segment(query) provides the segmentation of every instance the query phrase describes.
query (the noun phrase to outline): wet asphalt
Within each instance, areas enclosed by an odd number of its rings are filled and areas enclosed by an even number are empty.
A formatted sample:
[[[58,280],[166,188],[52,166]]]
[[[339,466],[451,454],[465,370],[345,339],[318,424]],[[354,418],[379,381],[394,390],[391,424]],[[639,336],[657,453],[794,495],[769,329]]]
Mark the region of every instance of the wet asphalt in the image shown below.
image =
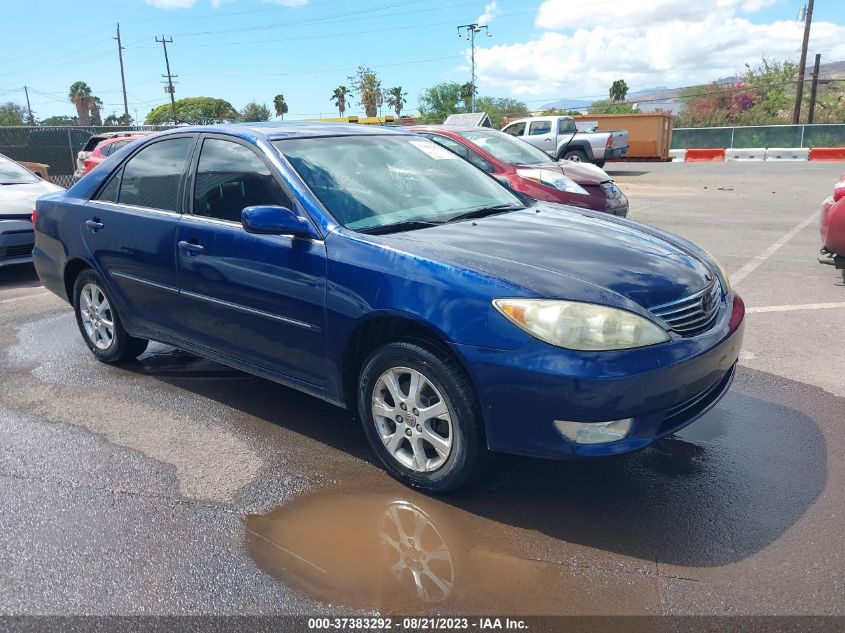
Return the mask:
[[[353,612],[516,614],[845,614],[845,350],[845,286],[839,273],[814,261],[819,238],[813,217],[845,164],[631,164],[608,167],[631,200],[631,217],[680,233],[706,247],[724,262],[749,306],[744,353],[733,389],[719,405],[694,425],[638,454],[591,462],[567,463],[500,457],[489,477],[474,489],[438,499],[404,489],[379,470],[361,432],[345,411],[293,391],[161,345],[153,345],[137,363],[115,368],[98,363],[82,343],[69,307],[41,288],[30,267],[0,270],[0,614],[328,614]]]

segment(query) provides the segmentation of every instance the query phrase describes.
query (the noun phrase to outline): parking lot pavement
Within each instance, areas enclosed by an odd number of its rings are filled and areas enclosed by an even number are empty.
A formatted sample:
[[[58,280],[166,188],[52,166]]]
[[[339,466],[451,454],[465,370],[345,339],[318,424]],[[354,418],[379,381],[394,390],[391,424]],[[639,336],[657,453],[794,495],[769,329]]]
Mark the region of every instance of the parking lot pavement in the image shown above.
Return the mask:
[[[68,306],[39,287],[29,268],[0,270],[0,613],[239,613],[336,613],[340,611],[613,614],[845,614],[845,469],[843,347],[838,343],[845,328],[845,287],[838,272],[817,263],[816,213],[845,164],[635,164],[608,166],[631,200],[631,218],[663,227],[700,243],[726,264],[749,308],[744,351],[734,388],[714,410],[681,433],[635,455],[587,463],[560,463],[501,457],[490,479],[472,490],[440,499],[415,494],[393,482],[374,465],[362,433],[345,412],[309,397],[160,345],[153,345],[138,363],[118,368],[98,364],[82,343]],[[419,535],[415,547],[401,547],[402,536]]]

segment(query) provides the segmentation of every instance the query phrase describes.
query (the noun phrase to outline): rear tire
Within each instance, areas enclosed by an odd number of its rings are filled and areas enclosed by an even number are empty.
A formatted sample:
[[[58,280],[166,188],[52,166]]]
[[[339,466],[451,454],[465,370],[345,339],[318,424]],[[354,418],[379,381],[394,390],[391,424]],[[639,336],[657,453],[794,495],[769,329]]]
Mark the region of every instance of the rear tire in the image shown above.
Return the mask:
[[[587,162],[587,157],[586,153],[582,150],[578,149],[573,149],[566,151],[562,158],[564,160],[568,160],[574,162]]]
[[[410,487],[432,493],[441,493],[454,490],[464,485],[481,472],[487,453],[483,424],[475,393],[463,369],[445,354],[436,354],[418,344],[399,342],[386,345],[376,350],[365,362],[359,376],[357,394],[358,413],[366,435],[374,451],[389,474]]]
[[[116,309],[115,304],[100,276],[91,270],[85,270],[78,275],[73,290],[73,305],[78,327],[86,344],[97,358],[106,363],[113,364],[135,359],[146,350],[149,340],[132,337],[125,330]]]
[[[604,160],[599,160],[594,162],[595,165],[600,168],[604,168],[606,161]]]

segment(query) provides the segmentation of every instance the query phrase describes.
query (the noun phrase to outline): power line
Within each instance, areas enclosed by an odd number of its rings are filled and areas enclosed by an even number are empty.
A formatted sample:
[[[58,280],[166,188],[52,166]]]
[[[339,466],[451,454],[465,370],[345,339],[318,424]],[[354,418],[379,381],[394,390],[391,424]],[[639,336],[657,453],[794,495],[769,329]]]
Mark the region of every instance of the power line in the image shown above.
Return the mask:
[[[484,32],[488,38],[491,36],[487,25],[480,25],[477,23],[471,23],[457,26],[458,37],[462,37],[465,30],[466,38],[470,41],[471,47],[471,82],[470,86],[471,108],[474,113],[475,111],[476,80],[475,41],[476,33]]]

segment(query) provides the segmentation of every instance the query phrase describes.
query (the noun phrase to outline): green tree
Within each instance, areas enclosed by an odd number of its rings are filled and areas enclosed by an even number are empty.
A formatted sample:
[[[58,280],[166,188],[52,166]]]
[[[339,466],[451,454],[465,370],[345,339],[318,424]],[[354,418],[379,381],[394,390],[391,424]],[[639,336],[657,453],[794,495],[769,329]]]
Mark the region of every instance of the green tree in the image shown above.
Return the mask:
[[[559,109],[553,108],[542,111],[541,116],[579,116],[583,113],[577,110]]]
[[[465,83],[460,86],[460,95],[463,102],[465,111],[468,112],[472,112],[472,103],[473,97],[477,95],[477,88],[470,81]]]
[[[71,117],[64,115],[56,115],[43,119],[39,124],[43,126],[70,126],[79,125],[78,117]]]
[[[353,92],[358,95],[359,103],[364,109],[367,117],[377,117],[378,109],[383,104],[384,99],[380,81],[374,71],[365,65],[360,65],[354,75],[348,77],[349,80],[353,87]]]
[[[131,117],[127,117],[125,114],[119,116],[114,113],[104,119],[103,125],[110,126],[125,126],[132,125],[133,121],[132,121]]]
[[[227,101],[221,99],[206,97],[190,97],[181,99],[175,101],[177,119],[183,123],[198,125],[218,123],[239,119],[238,111]],[[145,118],[145,125],[163,125],[172,122],[172,113],[171,104],[167,103],[153,109]]]
[[[615,102],[621,102],[625,100],[629,89],[627,83],[622,79],[618,79],[613,82],[609,90],[610,101]]]
[[[69,99],[76,107],[80,125],[87,126],[92,124],[92,107],[97,107],[91,88],[84,81],[76,81],[70,86],[69,93]]]
[[[460,104],[462,100],[461,84],[454,82],[447,82],[437,84],[425,90],[418,100],[418,108],[420,112],[420,121],[426,123],[441,123],[450,115],[462,111]]]
[[[0,126],[20,126],[24,125],[24,118],[25,114],[23,108],[14,102],[9,101],[0,105]]]
[[[347,100],[349,93],[348,87],[341,85],[334,89],[330,101],[338,108],[339,116],[343,117],[346,110]]]
[[[403,92],[401,87],[397,86],[389,89],[387,92],[386,102],[388,106],[394,109],[397,117],[401,117],[401,112],[406,102],[405,98],[408,93]]]
[[[626,114],[635,113],[636,111],[631,103],[621,102],[616,102],[609,100],[599,100],[590,105],[589,112],[591,114]]]
[[[495,128],[500,128],[504,126],[507,120],[529,116],[529,111],[525,103],[515,99],[509,98],[497,98],[486,96],[481,96],[476,99],[476,111],[486,113],[491,121],[491,125]]]
[[[271,112],[266,104],[259,104],[253,101],[245,105],[240,114],[240,120],[250,122],[259,121],[268,121],[271,117]]]
[[[288,105],[286,102],[283,94],[277,94],[274,98],[274,105],[275,113],[278,118],[283,119],[284,115],[288,112]]]

